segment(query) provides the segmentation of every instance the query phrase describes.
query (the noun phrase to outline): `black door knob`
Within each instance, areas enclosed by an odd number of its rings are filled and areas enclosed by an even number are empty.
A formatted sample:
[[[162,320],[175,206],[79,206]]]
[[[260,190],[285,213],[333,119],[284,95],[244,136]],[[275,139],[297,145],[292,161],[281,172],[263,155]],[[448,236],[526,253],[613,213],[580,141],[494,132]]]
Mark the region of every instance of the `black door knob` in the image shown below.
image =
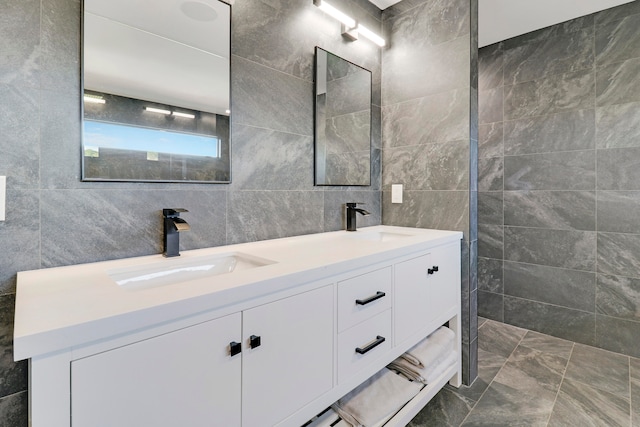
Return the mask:
[[[261,338],[260,336],[252,335],[250,337],[250,348],[254,349],[255,348],[260,346],[261,344]]]
[[[241,343],[233,341],[229,344],[230,354],[230,356],[234,356],[240,353],[241,353]]]

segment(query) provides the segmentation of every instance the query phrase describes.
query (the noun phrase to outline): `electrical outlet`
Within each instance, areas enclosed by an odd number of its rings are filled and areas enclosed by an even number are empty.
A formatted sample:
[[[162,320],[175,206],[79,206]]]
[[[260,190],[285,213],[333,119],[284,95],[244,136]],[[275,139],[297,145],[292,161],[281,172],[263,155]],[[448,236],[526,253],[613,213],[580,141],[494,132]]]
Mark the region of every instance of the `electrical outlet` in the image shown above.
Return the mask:
[[[403,201],[403,185],[401,184],[393,184],[391,187],[391,202],[393,203],[397,203],[401,204]]]

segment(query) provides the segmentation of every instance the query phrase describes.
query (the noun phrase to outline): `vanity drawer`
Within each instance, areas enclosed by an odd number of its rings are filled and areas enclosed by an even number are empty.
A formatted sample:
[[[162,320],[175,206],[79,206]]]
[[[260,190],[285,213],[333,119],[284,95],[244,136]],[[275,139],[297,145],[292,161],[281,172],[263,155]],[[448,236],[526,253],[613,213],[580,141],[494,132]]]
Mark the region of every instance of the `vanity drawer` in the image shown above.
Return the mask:
[[[338,382],[343,381],[363,368],[374,362],[381,356],[386,353],[391,349],[392,339],[391,333],[392,329],[391,323],[392,321],[391,310],[389,309],[366,321],[357,325],[350,329],[338,335]]]
[[[387,267],[382,269],[373,271],[362,275],[338,282],[338,331],[341,332],[390,308],[391,307],[392,274],[391,267]]]

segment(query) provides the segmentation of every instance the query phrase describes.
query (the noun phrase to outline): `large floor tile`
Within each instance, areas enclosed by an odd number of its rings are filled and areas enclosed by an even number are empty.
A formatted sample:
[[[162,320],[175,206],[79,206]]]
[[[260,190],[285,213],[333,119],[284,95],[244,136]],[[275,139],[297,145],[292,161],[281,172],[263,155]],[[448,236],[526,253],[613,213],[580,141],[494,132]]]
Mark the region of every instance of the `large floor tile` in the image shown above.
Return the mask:
[[[533,399],[529,395],[525,395],[518,389],[494,382],[485,393],[466,419],[462,425],[466,427],[477,426],[507,427],[526,426],[546,426],[553,400],[548,395]]]
[[[640,427],[640,380],[636,378],[631,378],[630,382],[631,390],[631,409],[632,427]]]
[[[551,393],[548,397],[553,401],[561,383],[568,359],[551,354],[521,346],[518,346],[495,378],[494,382],[510,386],[521,391],[522,395],[529,395],[534,398]]]
[[[631,409],[632,427],[640,427],[640,359],[630,358],[630,365],[631,373],[630,371],[631,405]]]
[[[547,335],[532,331],[528,331],[519,346],[525,347],[543,352],[546,354],[554,355],[568,360],[573,349],[574,343],[570,341],[565,340]]]
[[[527,331],[524,329],[498,322],[487,320],[478,331],[479,337],[479,348],[491,353],[505,357],[509,357]]]
[[[576,344],[570,359],[565,377],[570,380],[577,381],[589,386],[624,397],[628,399],[629,395],[629,357],[588,346]]]
[[[562,385],[548,425],[549,427],[564,426],[599,426],[604,427],[629,426],[630,414],[629,401],[617,395],[574,381],[565,379]]]
[[[475,402],[469,400],[461,396],[454,391],[445,388],[438,393],[432,400],[408,425],[410,427],[458,427],[470,411]]]

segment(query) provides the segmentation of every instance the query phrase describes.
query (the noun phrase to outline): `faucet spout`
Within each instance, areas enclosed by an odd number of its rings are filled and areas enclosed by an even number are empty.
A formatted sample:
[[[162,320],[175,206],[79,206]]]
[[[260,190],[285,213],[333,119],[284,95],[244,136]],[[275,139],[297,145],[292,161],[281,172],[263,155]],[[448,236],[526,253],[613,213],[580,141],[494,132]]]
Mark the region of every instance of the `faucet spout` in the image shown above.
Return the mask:
[[[180,256],[179,249],[179,233],[181,232],[190,230],[190,225],[183,219],[179,217],[181,212],[188,212],[188,210],[180,208],[175,209],[163,209],[163,216],[164,222],[163,256],[170,257]]]
[[[361,215],[366,216],[370,215],[370,212],[360,208],[356,207],[358,203],[353,202],[349,203],[346,203],[346,231],[357,231],[356,222],[356,213],[360,213]]]
[[[190,226],[184,219],[180,218],[173,218],[172,221],[176,231],[179,232],[188,231],[190,230]]]

